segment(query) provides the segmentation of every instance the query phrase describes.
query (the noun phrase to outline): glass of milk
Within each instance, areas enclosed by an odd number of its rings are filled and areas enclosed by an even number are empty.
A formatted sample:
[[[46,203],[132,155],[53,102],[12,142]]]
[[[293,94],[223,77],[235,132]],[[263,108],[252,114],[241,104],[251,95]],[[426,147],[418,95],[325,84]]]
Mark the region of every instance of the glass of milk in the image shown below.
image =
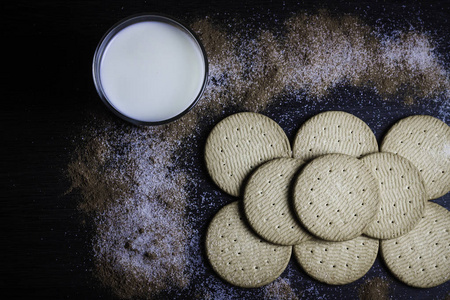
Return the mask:
[[[208,76],[208,65],[205,51],[197,36],[188,28],[172,18],[163,15],[149,14],[142,14],[129,17],[114,25],[102,38],[95,52],[93,63],[93,72],[94,84],[101,99],[114,113],[125,120],[138,125],[157,125],[170,122],[180,117],[189,111],[196,103],[201,96],[206,85]]]

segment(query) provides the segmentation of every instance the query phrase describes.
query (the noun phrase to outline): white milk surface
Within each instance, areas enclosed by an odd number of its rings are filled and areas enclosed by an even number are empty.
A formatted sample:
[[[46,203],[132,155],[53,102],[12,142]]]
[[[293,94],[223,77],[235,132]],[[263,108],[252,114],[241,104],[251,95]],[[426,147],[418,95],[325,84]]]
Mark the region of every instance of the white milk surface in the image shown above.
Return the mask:
[[[179,114],[189,107],[201,90],[205,74],[205,62],[200,48],[196,41],[186,31],[166,23],[155,21],[145,21],[125,27],[114,36],[105,49],[100,66],[100,80],[107,98],[112,106],[124,115],[137,120],[147,122],[155,122],[167,120]]]

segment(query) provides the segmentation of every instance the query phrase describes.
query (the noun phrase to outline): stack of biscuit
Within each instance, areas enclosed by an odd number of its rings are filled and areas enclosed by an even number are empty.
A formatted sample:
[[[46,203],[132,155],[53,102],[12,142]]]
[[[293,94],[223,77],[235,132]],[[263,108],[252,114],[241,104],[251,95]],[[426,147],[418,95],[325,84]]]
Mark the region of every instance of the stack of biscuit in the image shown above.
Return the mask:
[[[206,253],[212,267],[221,278],[234,285],[249,288],[262,286],[273,281],[285,270],[292,254],[306,273],[319,281],[334,285],[350,283],[362,277],[373,266],[379,248],[386,265],[397,278],[410,286],[426,288],[436,286],[447,281],[450,275],[450,214],[447,209],[429,200],[438,198],[450,191],[450,127],[438,119],[428,116],[412,116],[401,120],[388,131],[379,147],[372,130],[360,119],[346,112],[330,111],[316,115],[303,124],[297,132],[292,149],[288,138],[280,126],[268,117],[254,113],[238,113],[225,118],[214,127],[207,140],[205,150],[206,167],[213,181],[225,192],[240,199],[221,209],[210,223],[206,237]]]

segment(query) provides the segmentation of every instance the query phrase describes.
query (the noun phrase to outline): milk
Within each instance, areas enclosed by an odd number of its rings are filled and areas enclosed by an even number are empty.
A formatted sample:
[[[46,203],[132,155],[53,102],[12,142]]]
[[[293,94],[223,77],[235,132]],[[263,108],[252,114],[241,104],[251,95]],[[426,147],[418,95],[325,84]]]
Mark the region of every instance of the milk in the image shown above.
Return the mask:
[[[108,101],[117,111],[130,118],[144,122],[160,122],[174,117],[185,111],[195,100],[201,91],[205,79],[206,63],[202,50],[195,39],[185,29],[160,21],[143,21],[128,26],[121,30],[111,39],[106,47],[102,56],[99,69],[101,86]]]

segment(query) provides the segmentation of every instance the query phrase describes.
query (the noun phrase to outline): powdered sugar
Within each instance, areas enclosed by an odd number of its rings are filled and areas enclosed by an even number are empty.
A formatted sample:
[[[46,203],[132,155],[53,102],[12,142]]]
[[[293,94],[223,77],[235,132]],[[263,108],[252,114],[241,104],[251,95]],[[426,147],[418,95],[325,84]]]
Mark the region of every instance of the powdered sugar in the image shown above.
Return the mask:
[[[156,291],[175,287],[182,288],[188,283],[189,278],[184,271],[187,260],[185,247],[189,231],[182,214],[180,215],[172,211],[168,211],[166,207],[154,200],[143,201],[136,199],[118,199],[117,203],[112,205],[104,212],[96,217],[95,223],[97,227],[96,236],[93,242],[96,261],[104,283],[113,287],[119,296],[127,298],[131,295],[147,297]]]

